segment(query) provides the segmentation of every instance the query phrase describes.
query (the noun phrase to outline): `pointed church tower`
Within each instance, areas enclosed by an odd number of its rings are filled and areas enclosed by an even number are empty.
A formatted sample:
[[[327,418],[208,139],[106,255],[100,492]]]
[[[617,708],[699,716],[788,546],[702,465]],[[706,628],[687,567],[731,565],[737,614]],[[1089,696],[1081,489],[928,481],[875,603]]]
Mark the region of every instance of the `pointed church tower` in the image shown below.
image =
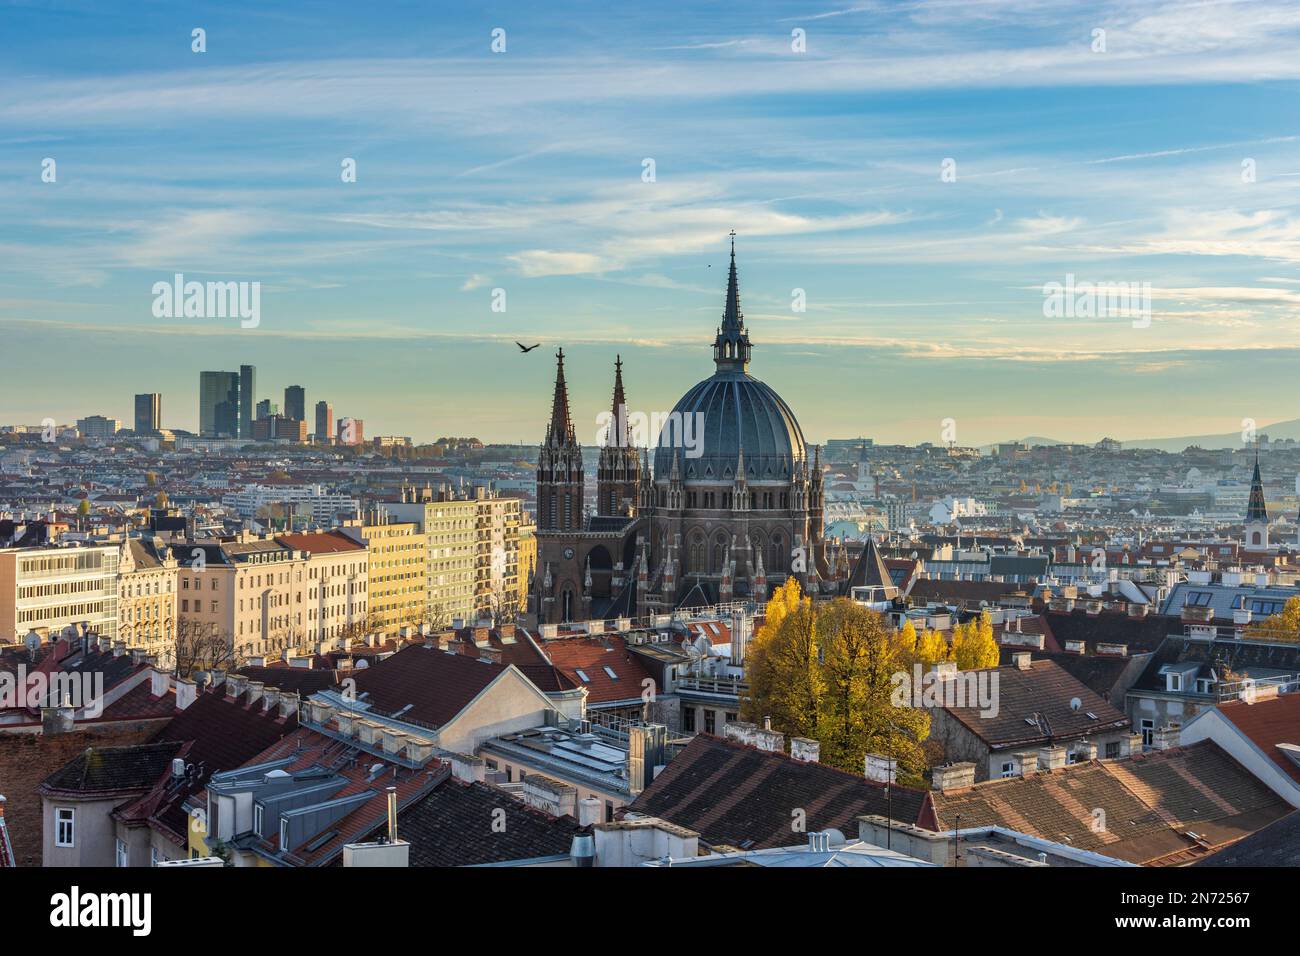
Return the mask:
[[[1248,506],[1245,518],[1245,546],[1252,549],[1263,549],[1269,547],[1269,522],[1264,495],[1259,464],[1258,450],[1256,450],[1255,461]]]
[[[552,413],[545,440],[540,449],[537,470],[538,529],[542,531],[578,531],[582,525],[583,491],[584,478],[581,451],[572,422],[564,372],[563,353],[561,348],[557,353],[557,366]]]
[[[751,347],[740,306],[734,242],[735,234],[733,229],[731,237],[730,267],[723,321],[716,335],[713,352],[714,361],[719,372],[727,371],[746,372],[750,361]]]
[[[641,479],[641,461],[632,441],[621,370],[621,355],[616,358],[614,388],[610,427],[599,458],[597,480],[597,514],[607,516],[634,516],[638,511]]]

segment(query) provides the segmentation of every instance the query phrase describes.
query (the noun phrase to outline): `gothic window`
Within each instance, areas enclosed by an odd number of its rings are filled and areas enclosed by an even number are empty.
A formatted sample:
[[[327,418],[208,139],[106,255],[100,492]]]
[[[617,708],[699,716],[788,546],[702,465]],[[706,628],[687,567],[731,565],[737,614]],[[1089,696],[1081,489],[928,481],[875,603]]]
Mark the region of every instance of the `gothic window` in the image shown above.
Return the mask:
[[[772,540],[770,546],[770,556],[768,564],[769,569],[774,572],[785,570],[787,552],[785,546],[783,538],[779,535],[775,535]]]
[[[705,560],[705,544],[702,536],[698,534],[691,539],[690,547],[689,566],[691,571],[697,573],[702,573],[706,571]]]

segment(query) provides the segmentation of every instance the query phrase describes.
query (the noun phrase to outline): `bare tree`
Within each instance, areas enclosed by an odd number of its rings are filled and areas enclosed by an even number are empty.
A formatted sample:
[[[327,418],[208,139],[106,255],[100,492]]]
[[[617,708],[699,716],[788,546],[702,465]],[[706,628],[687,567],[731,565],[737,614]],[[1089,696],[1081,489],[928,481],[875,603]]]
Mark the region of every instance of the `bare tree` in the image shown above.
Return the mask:
[[[176,676],[188,679],[197,671],[217,668],[232,670],[242,665],[246,658],[244,647],[236,648],[231,634],[220,632],[214,622],[201,622],[190,619],[180,619],[177,625],[175,647]]]

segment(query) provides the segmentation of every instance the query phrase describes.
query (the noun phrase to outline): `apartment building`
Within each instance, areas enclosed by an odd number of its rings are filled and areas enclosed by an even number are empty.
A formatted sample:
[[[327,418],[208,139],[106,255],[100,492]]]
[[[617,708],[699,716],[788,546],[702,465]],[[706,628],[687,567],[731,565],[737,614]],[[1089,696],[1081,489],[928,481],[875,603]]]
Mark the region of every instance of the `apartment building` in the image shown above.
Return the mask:
[[[143,648],[166,668],[174,662],[179,564],[169,548],[153,536],[146,538],[130,538],[120,544],[118,585],[119,635],[129,648]]]
[[[0,549],[0,640],[17,641],[32,630],[54,633],[71,624],[84,622],[90,630],[106,638],[116,638],[118,631],[118,574],[120,544],[77,546],[43,546]]]
[[[219,634],[238,657],[263,656],[290,650],[305,650],[316,642],[344,636],[365,628],[368,603],[367,584],[368,555],[365,547],[338,531],[279,536],[242,534],[231,542],[199,540],[172,547],[180,563],[178,633]]]
[[[426,596],[432,623],[445,624],[456,618],[473,619],[494,613],[512,615],[520,594],[526,589],[527,579],[520,580],[520,541],[524,515],[518,498],[501,497],[481,486],[470,494],[460,495],[445,486],[436,491],[427,486],[422,489],[404,487],[401,501],[381,503],[380,507],[397,520],[416,523],[426,538]]]
[[[364,518],[345,521],[341,532],[365,545],[368,552],[368,609],[371,622],[389,632],[403,626],[417,626],[426,621],[427,580],[425,571],[426,557],[426,536],[416,521],[396,521],[384,511],[370,511]]]

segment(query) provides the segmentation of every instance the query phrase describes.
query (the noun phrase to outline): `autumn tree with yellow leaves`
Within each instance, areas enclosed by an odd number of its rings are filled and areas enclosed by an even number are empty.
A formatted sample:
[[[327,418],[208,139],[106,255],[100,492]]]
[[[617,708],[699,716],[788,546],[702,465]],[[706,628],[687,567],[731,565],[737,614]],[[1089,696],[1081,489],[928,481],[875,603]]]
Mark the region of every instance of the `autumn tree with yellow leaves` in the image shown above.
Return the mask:
[[[774,728],[790,735],[819,740],[822,763],[861,774],[867,752],[896,758],[901,779],[918,780],[926,764],[922,743],[928,737],[930,718],[924,710],[893,706],[893,674],[910,668],[913,651],[906,646],[908,637],[891,631],[881,616],[845,599],[817,605],[802,596],[794,578],[779,587],[768,603],[766,617],[747,653],[748,698],[742,703],[742,718],[756,723],[771,716]]]

